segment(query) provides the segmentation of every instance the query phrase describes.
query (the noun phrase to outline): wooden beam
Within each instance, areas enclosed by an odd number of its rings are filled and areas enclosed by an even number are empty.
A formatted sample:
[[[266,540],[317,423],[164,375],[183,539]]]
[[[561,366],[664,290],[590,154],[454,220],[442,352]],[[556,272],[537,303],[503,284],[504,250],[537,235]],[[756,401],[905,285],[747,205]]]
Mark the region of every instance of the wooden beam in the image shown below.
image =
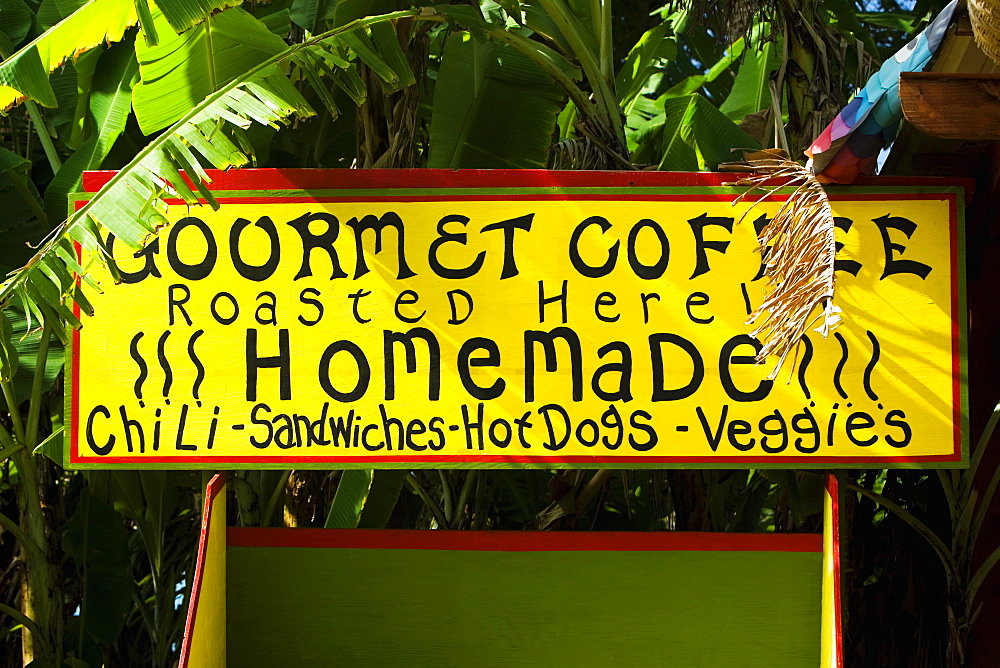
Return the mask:
[[[904,116],[915,127],[930,135],[943,138],[988,141],[1000,141],[1000,74],[971,74],[928,72],[901,73],[899,91]]]

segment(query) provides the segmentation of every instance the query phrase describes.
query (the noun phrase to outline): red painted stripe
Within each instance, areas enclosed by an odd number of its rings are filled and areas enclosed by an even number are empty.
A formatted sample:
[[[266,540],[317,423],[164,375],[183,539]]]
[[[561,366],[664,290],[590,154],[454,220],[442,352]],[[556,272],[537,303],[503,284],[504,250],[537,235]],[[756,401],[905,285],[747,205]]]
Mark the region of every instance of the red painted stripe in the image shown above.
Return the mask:
[[[482,455],[478,456],[418,455],[390,457],[371,457],[367,456],[345,457],[287,457],[279,456],[209,457],[189,456],[167,457],[149,457],[141,455],[130,457],[78,457],[71,459],[71,463],[118,463],[140,465],[158,463],[204,463],[209,468],[218,468],[225,464],[240,464],[267,463],[368,464],[377,468],[379,464],[392,463],[478,463],[489,464],[512,463],[563,463],[620,465],[650,463],[704,464],[719,463],[807,463],[817,467],[848,464],[890,462],[907,463],[960,461],[960,456],[954,454],[942,455],[882,457],[874,456],[848,456],[833,458],[811,458],[807,456],[743,456],[630,457],[575,456],[571,457],[505,456]]]
[[[840,530],[839,491],[839,482],[833,473],[827,472],[825,481],[827,492],[831,495],[832,503],[832,529],[833,535],[832,556],[834,568],[834,609],[836,668],[843,668],[844,653],[843,648],[842,606],[841,575]]]
[[[327,548],[523,552],[574,551],[725,551],[822,552],[822,534],[752,534],[689,532],[566,532],[406,530],[246,528],[228,527],[226,544],[231,547]]]
[[[731,184],[747,174],[698,172],[606,171],[496,170],[467,170],[407,169],[385,170],[315,169],[245,169],[228,171],[206,170],[213,183],[209,184],[213,190],[300,189],[370,188],[374,189],[442,187],[461,188],[507,187],[570,187],[715,186]],[[912,186],[930,185],[971,187],[971,179],[911,177],[877,177],[857,180],[853,185]],[[90,171],[83,174],[83,192],[95,192],[105,185],[117,172],[111,171]]]
[[[214,475],[210,480],[206,488],[195,572],[193,580],[187,618],[185,622],[183,641],[179,663],[179,668],[188,668],[191,646],[204,574],[204,564],[208,545],[212,506],[219,493],[225,489],[226,473],[221,472]]]
[[[403,203],[427,202],[495,201],[625,201],[696,202],[732,202],[733,194],[652,194],[639,191],[634,194],[565,193],[429,195],[410,194],[404,195],[377,195],[363,196],[353,195],[313,197],[309,196],[272,196],[220,197],[216,200],[221,204],[274,204],[297,203],[375,203],[380,202]],[[890,201],[913,200],[941,200],[943,195],[935,193],[856,193],[829,196],[831,201]],[[763,202],[779,202],[789,199],[788,194],[776,194],[763,198]],[[164,200],[168,205],[182,206],[186,204],[182,199],[169,198]],[[206,200],[200,200],[202,206],[207,206]]]

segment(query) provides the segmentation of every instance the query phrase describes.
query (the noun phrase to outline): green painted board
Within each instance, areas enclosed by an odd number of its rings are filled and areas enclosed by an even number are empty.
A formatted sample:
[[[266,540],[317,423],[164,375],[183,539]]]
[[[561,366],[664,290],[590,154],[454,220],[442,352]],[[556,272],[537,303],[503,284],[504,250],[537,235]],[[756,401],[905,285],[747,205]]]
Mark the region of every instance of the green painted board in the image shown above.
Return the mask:
[[[694,667],[800,666],[820,666],[822,545],[820,535],[764,535],[657,533],[594,533],[277,530],[229,529],[227,565],[227,614],[228,666],[529,666],[664,665]]]

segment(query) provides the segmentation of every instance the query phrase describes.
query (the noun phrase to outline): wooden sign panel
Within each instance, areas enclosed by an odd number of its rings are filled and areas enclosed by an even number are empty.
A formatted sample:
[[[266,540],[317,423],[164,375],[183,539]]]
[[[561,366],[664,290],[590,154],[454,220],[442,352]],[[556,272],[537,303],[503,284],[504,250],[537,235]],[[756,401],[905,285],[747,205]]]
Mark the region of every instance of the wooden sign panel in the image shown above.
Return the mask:
[[[962,188],[953,184],[886,184],[830,190],[838,227],[837,299],[846,321],[828,340],[810,332],[796,373],[767,381],[771,366],[752,363],[759,346],[745,321],[765,292],[755,234],[788,194],[778,194],[737,224],[746,207],[730,205],[739,190],[725,185],[720,175],[647,173],[245,170],[216,176],[220,208],[170,206],[170,224],[138,254],[111,244],[125,277],[119,286],[97,269],[105,293],[91,296],[97,312],[73,338],[68,467],[260,468],[515,467],[737,467],[964,466]],[[94,189],[108,176],[98,172],[85,182]]]
[[[823,534],[748,534],[677,532],[551,532],[225,528],[225,473],[219,473],[207,484],[198,558],[191,589],[180,667],[300,665],[582,665],[815,666],[837,668],[843,665],[837,480],[827,474]]]

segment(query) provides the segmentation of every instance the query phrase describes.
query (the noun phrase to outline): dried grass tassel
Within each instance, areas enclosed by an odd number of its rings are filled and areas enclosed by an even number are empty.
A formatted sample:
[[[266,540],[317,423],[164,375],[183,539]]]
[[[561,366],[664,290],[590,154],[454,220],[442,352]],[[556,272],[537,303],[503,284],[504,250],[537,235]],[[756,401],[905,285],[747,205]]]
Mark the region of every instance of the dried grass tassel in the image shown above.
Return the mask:
[[[840,308],[833,304],[835,279],[834,268],[836,245],[834,219],[826,192],[810,169],[790,160],[782,150],[767,150],[748,155],[742,166],[750,168],[755,174],[735,182],[750,188],[733,201],[734,206],[759,189],[766,192],[743,215],[741,222],[756,205],[782,187],[794,186],[795,189],[762,231],[759,240],[767,278],[768,294],[746,322],[758,325],[751,334],[764,344],[756,359],[761,364],[773,354],[779,358],[768,379],[775,378],[788,356],[797,350],[806,331],[818,323],[816,330],[825,337],[840,323]]]

